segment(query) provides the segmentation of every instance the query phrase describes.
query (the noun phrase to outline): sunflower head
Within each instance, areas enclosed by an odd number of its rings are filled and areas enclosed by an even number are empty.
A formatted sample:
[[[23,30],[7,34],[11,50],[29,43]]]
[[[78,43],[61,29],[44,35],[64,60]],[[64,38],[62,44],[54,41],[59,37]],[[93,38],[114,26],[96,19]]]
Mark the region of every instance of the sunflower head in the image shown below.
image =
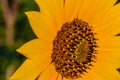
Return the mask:
[[[95,34],[93,32],[92,27],[88,25],[88,23],[78,19],[74,19],[72,22],[68,22],[62,25],[61,29],[62,30],[58,31],[57,35],[54,40],[53,43],[53,52],[51,57],[54,64],[57,72],[61,74],[63,76],[67,78],[70,78],[75,79],[79,77],[90,68],[91,65],[92,67],[92,62],[96,60],[94,60],[95,58],[95,54],[96,52],[95,47],[97,46],[96,42],[96,38],[94,36]]]
[[[116,1],[117,0],[36,0],[36,2],[40,8],[40,12],[33,11],[25,13],[27,15],[32,28],[38,38],[28,42],[17,50],[19,52],[25,56],[27,57],[27,58],[20,68],[19,68],[11,78],[11,80],[89,80],[120,80],[120,75],[119,73],[116,69],[120,67],[120,43],[120,37],[116,36],[115,35],[120,32],[120,5],[119,3],[115,5]]]

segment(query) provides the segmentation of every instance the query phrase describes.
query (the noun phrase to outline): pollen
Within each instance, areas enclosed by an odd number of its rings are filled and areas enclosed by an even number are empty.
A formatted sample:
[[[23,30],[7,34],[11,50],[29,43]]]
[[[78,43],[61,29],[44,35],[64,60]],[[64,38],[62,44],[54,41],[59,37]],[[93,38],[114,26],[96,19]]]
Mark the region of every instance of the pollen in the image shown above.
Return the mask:
[[[57,35],[53,41],[53,51],[51,56],[52,60],[52,63],[55,65],[56,71],[64,77],[68,79],[76,79],[80,77],[89,69],[90,69],[93,64],[94,61],[95,63],[96,57],[97,56],[95,56],[97,52],[96,48],[97,46],[95,35],[96,33],[93,32],[92,26],[88,26],[90,25],[86,22],[81,20],[82,19],[75,18],[73,21],[65,23],[62,25],[61,30],[60,29],[57,33]]]

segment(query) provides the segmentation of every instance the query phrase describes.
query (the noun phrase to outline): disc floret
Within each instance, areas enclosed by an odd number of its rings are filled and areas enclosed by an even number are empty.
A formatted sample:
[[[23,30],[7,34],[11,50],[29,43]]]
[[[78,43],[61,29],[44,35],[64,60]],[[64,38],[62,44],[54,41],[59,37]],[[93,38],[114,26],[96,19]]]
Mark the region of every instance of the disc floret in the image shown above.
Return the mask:
[[[92,29],[92,26],[88,26],[90,25],[88,23],[77,18],[72,21],[73,22],[68,22],[62,25],[62,27],[60,31],[58,31],[57,35],[54,40],[53,43],[53,52],[51,56],[52,60],[52,61],[54,64],[57,72],[61,74],[62,76],[66,78],[75,79],[81,77],[82,74],[86,72],[87,72],[88,68],[89,70],[91,65],[92,67],[92,62],[94,62],[96,57],[95,55],[96,51],[95,48],[97,47],[96,40],[97,40],[94,35],[95,35],[95,34]]]

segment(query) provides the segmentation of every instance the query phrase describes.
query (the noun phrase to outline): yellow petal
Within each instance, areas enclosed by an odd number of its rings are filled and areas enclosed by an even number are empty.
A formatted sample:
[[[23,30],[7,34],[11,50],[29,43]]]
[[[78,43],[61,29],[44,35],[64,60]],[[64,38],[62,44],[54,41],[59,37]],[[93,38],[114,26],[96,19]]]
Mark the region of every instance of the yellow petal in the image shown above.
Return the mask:
[[[65,0],[65,5],[64,9],[65,13],[65,20],[66,22],[71,21],[75,18],[77,18],[77,17],[79,10],[79,6],[81,6],[83,0]]]
[[[120,34],[120,21],[119,23],[120,19],[120,18],[116,18],[116,20],[114,20],[100,28],[95,28],[95,32],[97,32],[98,36],[101,37],[106,37],[104,36],[108,37],[112,36],[112,37],[118,34],[119,32]],[[103,26],[101,25],[97,27]]]
[[[102,51],[98,51],[98,54],[96,55],[97,57],[97,61],[104,62],[111,63],[117,66],[116,67],[116,68],[120,68],[120,50],[114,51],[116,50],[110,51],[112,50],[107,51],[109,50],[104,50]]]
[[[81,79],[78,80],[89,80],[87,79],[92,80],[102,80],[100,76],[99,76],[94,72],[93,72],[92,68],[91,70],[87,70],[89,71],[83,75],[82,75]]]
[[[82,4],[82,6],[80,6],[80,10],[78,16],[79,18],[84,20],[86,21],[88,20],[84,18],[88,13],[90,10],[91,10],[98,4],[99,0],[84,0]],[[94,3],[94,4],[93,5],[93,3]],[[94,10],[93,9],[93,11],[94,11]],[[91,15],[92,15],[92,14],[91,13]]]
[[[80,78],[76,78],[78,79],[73,79],[76,80],[83,80]]]
[[[114,49],[119,49],[120,47],[120,37],[118,36],[112,36],[114,37],[110,36],[112,37],[108,37],[101,39],[100,38],[97,42],[97,46],[98,44],[99,48],[107,49],[111,49],[109,50]]]
[[[105,15],[100,18],[99,20],[95,20],[94,24],[99,25],[100,23],[102,27],[104,25],[110,23],[116,19],[120,17],[119,13],[120,14],[119,8],[120,10],[120,2],[119,4],[112,6]]]
[[[97,33],[98,31],[100,35],[109,36],[110,36],[113,35],[111,36],[118,34],[120,31],[118,32],[119,31],[115,32],[115,30],[112,34],[111,32],[115,29],[117,29],[117,31],[120,27],[120,13],[119,8],[120,10],[120,4],[118,4],[114,6],[105,14],[107,15],[102,16],[101,19],[97,20],[95,20],[97,21],[93,23],[94,25],[94,29],[95,29]]]
[[[63,79],[61,75],[59,73],[57,80],[62,80]]]
[[[63,10],[64,2],[63,0],[51,0],[53,1],[49,0],[35,0],[39,7],[40,7],[40,11],[45,14],[51,18],[55,19],[54,20],[54,22],[55,20],[58,25],[55,26],[61,27],[61,26],[64,21],[64,16],[63,12],[64,14]]]
[[[44,39],[51,40],[52,41],[56,35],[55,35],[57,32],[57,27],[55,26],[55,22],[51,21],[53,20],[51,19],[42,13],[33,11],[29,12],[26,13],[26,14],[28,18],[30,23],[33,30],[37,36],[38,37]]]
[[[79,78],[73,80],[83,80],[81,77]]]
[[[16,50],[28,58],[32,60],[41,60],[43,58],[50,58],[52,50],[52,49],[51,45],[52,46],[51,44],[53,44],[46,41],[38,39],[34,39],[34,40],[28,42],[18,49]]]
[[[41,58],[41,61],[37,62],[32,61],[27,59],[18,70],[14,73],[10,79],[11,80],[35,80],[36,78],[47,65],[50,64],[50,61],[44,60],[46,59],[42,60]]]
[[[89,13],[88,14],[86,17],[89,22],[92,23],[94,22],[95,25],[95,21],[100,22],[99,21],[100,19],[98,18],[104,18],[102,20],[106,19],[103,17],[101,17],[107,13],[105,12],[108,12],[111,7],[113,7],[117,0],[97,0],[97,4],[96,5],[94,4],[95,5],[93,9],[91,10],[92,9],[88,10],[91,12]],[[96,1],[95,0],[95,2],[96,2]],[[94,3],[94,2],[93,1],[93,3]],[[97,21],[97,20],[98,20],[98,21]]]
[[[109,25],[109,23],[106,27],[105,25],[103,29],[96,30],[95,33],[97,32],[97,37],[101,38],[108,37],[113,37],[120,33],[120,25],[118,24],[117,23],[118,21],[118,19],[115,23],[118,25],[113,25],[114,24]],[[120,19],[119,18],[119,20],[120,20]]]
[[[57,71],[54,71],[52,75],[51,76],[50,80],[57,80],[59,75]]]
[[[112,63],[116,65],[118,66],[116,67],[120,67],[120,59],[119,61],[120,57],[120,48],[119,50],[120,46],[120,37],[116,36],[112,37],[107,37],[106,39],[106,37],[102,39],[99,39],[97,43],[97,45],[100,47],[96,48],[98,50],[98,54],[96,55],[98,60],[100,61]]]
[[[120,24],[119,26],[115,26],[117,27],[115,28],[110,32],[109,33],[108,35],[111,36],[113,36],[117,34],[117,35],[120,34]]]
[[[51,76],[53,75],[56,70],[55,71],[55,66],[52,64],[50,64],[41,74],[38,79],[39,80],[50,80]],[[57,78],[57,77],[56,76],[56,78]]]
[[[106,23],[105,19],[106,21],[106,17],[103,16],[109,11],[111,7],[115,4],[116,0],[84,0],[82,7],[80,8],[79,17],[81,19],[82,19],[87,22],[92,26],[93,26],[93,29],[97,32],[99,32],[95,30],[102,30],[100,29],[105,27],[105,26],[100,24],[103,24],[101,23],[102,21]],[[107,17],[109,17],[108,15]]]
[[[79,79],[73,79],[76,80],[89,80],[87,79],[92,80],[102,80],[100,77],[91,70],[88,70],[88,72],[83,74],[84,75],[80,75],[83,76],[78,78]],[[69,79],[63,78],[63,80],[71,80]]]
[[[116,66],[115,65],[103,62],[96,62],[92,68],[92,72],[93,70],[101,79],[102,80],[120,80],[120,75],[118,71],[116,70]]]
[[[64,77],[63,80],[70,80],[68,79]]]

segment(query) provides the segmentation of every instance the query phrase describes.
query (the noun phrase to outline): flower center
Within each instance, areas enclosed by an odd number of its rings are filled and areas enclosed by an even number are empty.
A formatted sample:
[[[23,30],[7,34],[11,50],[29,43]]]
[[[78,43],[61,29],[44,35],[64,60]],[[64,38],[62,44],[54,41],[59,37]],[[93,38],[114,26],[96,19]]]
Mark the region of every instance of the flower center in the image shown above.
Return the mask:
[[[97,47],[96,40],[98,40],[94,37],[95,33],[93,33],[92,27],[88,25],[88,23],[81,20],[77,18],[72,21],[73,22],[68,22],[62,25],[62,27],[60,31],[58,31],[57,35],[54,40],[53,43],[53,52],[51,56],[52,60],[52,61],[54,64],[57,72],[61,74],[64,77],[68,79],[76,79],[80,77],[81,77],[82,74],[87,71],[88,68],[89,70],[91,65],[92,67],[92,62],[94,62],[96,57],[95,54],[96,52],[95,47]]]

